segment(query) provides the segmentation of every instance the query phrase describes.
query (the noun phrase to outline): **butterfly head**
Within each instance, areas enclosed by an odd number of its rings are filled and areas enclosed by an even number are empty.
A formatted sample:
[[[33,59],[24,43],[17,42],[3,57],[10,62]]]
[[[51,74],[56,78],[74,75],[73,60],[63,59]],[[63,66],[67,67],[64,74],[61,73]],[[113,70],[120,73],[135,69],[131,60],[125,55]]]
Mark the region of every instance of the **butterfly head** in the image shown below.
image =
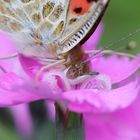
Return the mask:
[[[68,69],[66,73],[67,78],[70,79],[74,79],[80,76],[84,75],[88,72],[88,68],[86,64],[74,63],[76,64],[72,64]]]

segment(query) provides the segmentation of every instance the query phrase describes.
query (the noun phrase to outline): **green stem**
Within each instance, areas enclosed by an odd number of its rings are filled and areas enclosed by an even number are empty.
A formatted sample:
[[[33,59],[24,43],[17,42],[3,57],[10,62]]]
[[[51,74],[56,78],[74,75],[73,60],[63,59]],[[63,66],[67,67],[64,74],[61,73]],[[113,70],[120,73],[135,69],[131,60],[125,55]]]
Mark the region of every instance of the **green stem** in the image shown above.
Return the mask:
[[[75,113],[69,112],[68,111],[64,113],[58,105],[57,103],[56,108],[56,140],[85,140],[84,135],[84,129],[81,115]]]

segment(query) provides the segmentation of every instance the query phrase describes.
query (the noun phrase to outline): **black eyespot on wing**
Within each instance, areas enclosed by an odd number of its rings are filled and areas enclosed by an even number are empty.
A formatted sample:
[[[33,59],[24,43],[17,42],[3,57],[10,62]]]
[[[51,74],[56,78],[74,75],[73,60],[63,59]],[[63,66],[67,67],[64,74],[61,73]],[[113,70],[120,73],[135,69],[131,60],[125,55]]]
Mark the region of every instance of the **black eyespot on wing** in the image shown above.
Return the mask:
[[[79,8],[75,8],[74,11],[74,12],[78,14],[82,12],[82,7],[77,7]]]
[[[87,0],[88,3],[93,2],[98,2],[98,0]]]

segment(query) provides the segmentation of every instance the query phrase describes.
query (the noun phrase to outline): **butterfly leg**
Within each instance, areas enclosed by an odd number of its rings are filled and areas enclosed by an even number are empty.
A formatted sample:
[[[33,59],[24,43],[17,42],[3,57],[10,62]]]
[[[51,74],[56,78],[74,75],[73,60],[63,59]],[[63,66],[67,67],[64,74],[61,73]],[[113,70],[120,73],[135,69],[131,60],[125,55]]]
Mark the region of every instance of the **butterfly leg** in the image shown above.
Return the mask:
[[[36,74],[34,78],[35,86],[38,87],[39,83],[39,78],[43,71],[45,71],[50,68],[64,63],[65,61],[65,59],[61,59],[63,60],[58,60],[58,61],[44,66],[40,68],[38,72]]]
[[[0,56],[0,60],[4,60],[13,58],[18,56],[18,53],[14,53],[9,55],[1,57]]]
[[[4,60],[9,59],[16,57],[17,57],[18,54],[16,53],[14,53],[9,55],[1,57],[0,56],[0,60]],[[6,72],[5,68],[0,65],[0,70],[5,73],[6,73]]]

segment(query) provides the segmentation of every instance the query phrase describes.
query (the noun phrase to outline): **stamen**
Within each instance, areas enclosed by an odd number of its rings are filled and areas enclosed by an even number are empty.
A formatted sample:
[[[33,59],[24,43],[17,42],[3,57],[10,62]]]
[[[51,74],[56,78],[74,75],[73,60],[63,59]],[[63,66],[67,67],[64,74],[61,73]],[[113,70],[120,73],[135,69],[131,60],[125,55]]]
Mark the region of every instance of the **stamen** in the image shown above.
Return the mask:
[[[0,60],[4,60],[13,58],[18,56],[18,53],[13,53],[15,54],[11,54],[7,56],[0,57]]]
[[[36,74],[34,79],[35,83],[35,86],[38,87],[39,83],[39,78],[43,71],[44,71],[54,66],[56,66],[60,64],[63,64],[65,61],[65,59],[61,59],[63,60],[60,60],[54,63],[46,65],[47,66],[44,66],[41,68],[40,69]]]

